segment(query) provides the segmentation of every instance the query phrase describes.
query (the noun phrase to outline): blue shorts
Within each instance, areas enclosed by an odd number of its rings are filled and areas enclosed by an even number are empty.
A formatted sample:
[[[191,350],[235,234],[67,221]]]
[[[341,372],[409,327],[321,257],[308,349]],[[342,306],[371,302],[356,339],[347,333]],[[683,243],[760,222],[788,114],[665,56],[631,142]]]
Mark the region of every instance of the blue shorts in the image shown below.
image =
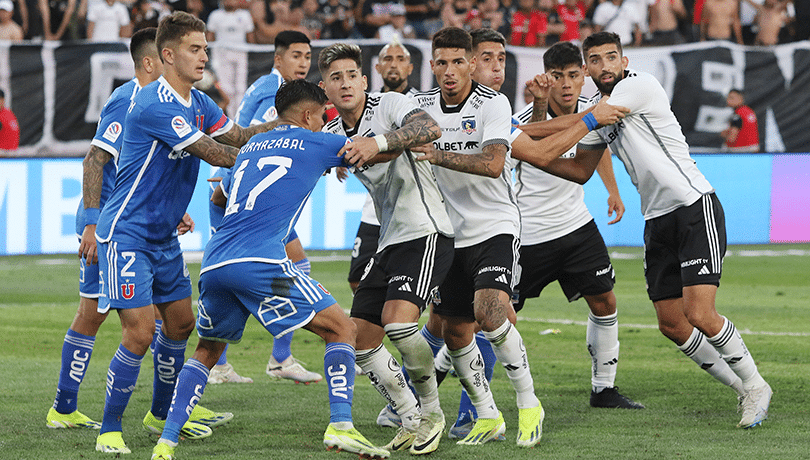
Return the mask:
[[[101,293],[101,287],[99,283],[99,264],[86,265],[86,257],[81,257],[80,262],[79,289],[80,296],[85,298],[96,299],[100,297]]]
[[[274,336],[278,337],[308,324],[317,313],[336,303],[332,295],[319,283],[306,275],[289,260],[281,264],[273,264],[258,262],[246,262],[226,264],[203,272],[200,277],[199,286],[200,296],[198,304],[197,330],[199,337],[215,341],[238,343],[241,339],[246,322],[250,315],[254,316],[264,328]]]
[[[192,291],[189,273],[183,258],[179,243],[176,238],[162,245],[148,247],[122,244],[114,241],[107,243],[98,243],[99,263],[99,275],[102,293],[99,299],[98,312],[105,313],[110,309],[128,309],[175,301],[191,296]]]

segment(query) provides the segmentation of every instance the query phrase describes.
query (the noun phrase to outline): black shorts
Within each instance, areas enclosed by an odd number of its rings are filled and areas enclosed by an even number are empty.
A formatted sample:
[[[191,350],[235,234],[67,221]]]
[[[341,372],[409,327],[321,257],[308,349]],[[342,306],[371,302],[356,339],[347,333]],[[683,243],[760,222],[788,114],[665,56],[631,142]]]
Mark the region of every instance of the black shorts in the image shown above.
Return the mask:
[[[452,267],[439,289],[439,297],[434,300],[433,313],[445,316],[474,318],[473,302],[475,291],[483,289],[496,289],[506,292],[511,298],[513,287],[513,276],[516,268],[518,256],[519,239],[512,235],[505,234],[496,236],[476,245],[455,250]]]
[[[683,286],[702,285],[712,285],[719,286],[722,268],[722,263],[726,250],[726,233],[723,209],[716,195],[712,193],[704,196],[692,205],[679,208],[665,215],[649,220],[645,223],[644,238],[645,249],[644,254],[645,276],[649,298],[653,301],[682,297]]]
[[[518,283],[515,290],[518,300],[515,306],[515,311],[520,311],[526,299],[538,297],[544,288],[557,279],[567,299],[572,302],[584,295],[600,295],[612,290],[615,282],[615,274],[603,239],[594,221],[592,220],[580,228],[562,237],[536,245],[522,246],[520,250],[520,273]]]
[[[382,327],[381,316],[384,304],[387,300],[405,300],[418,306],[421,313],[435,295],[439,285],[443,282],[451,265],[454,251],[454,239],[434,233],[423,238],[387,247],[381,252],[373,256],[369,263],[369,269],[361,279],[354,297],[350,316],[363,319]]]
[[[366,266],[370,260],[376,253],[378,245],[380,226],[361,222],[357,232],[352,253],[348,278],[349,283],[359,282],[362,276]]]

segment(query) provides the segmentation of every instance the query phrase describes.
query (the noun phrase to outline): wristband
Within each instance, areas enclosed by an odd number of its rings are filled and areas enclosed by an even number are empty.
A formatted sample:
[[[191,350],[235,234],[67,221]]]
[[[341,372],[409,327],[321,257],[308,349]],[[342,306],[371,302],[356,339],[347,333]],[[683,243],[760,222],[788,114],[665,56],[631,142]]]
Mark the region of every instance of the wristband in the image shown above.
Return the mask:
[[[380,153],[388,150],[388,143],[386,138],[385,135],[381,134],[377,135],[373,138],[376,142]]]
[[[593,113],[588,112],[581,120],[585,123],[589,130],[590,131],[594,130],[598,125],[598,123]]]
[[[85,218],[85,225],[97,225],[98,220],[100,212],[99,208],[84,208]]]

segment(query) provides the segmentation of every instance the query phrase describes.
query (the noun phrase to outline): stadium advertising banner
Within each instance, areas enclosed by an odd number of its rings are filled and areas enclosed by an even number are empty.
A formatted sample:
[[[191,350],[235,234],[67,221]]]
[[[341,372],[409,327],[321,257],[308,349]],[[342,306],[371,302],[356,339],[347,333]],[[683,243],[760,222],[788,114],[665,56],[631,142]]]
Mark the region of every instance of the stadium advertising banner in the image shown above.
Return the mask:
[[[694,156],[700,168],[716,189],[725,209],[729,244],[751,244],[793,242],[810,242],[810,209],[805,205],[810,199],[810,155],[786,154],[779,155],[757,154],[742,155],[700,154]],[[82,163],[80,159],[0,159],[0,255],[56,253],[75,253],[78,247],[74,218],[81,194]],[[345,182],[339,182],[332,173],[318,183],[295,229],[306,249],[352,249],[365,197],[365,188],[352,176]],[[627,210],[621,223],[607,226],[607,192],[597,176],[585,185],[586,203],[609,246],[641,246],[644,223],[640,211],[639,197],[621,163],[614,158],[617,181]],[[195,221],[197,230],[180,238],[184,250],[202,250],[209,239],[208,220],[208,178],[212,168],[203,167],[188,211]]]
[[[631,68],[651,73],[663,84],[693,151],[716,151],[722,145],[718,133],[727,127],[732,110],[725,105],[725,96],[731,88],[742,89],[759,120],[760,138],[765,152],[810,152],[810,130],[806,129],[810,109],[810,42],[801,42],[770,47],[746,47],[726,42],[704,42],[663,48],[633,48],[625,50]],[[8,41],[0,43],[0,88],[6,92],[6,103],[17,115],[21,128],[21,147],[14,155],[25,156],[82,155],[86,152],[102,107],[114,88],[132,77],[134,71],[125,43],[51,43],[11,45]],[[523,106],[523,83],[542,70],[542,49],[508,47],[506,80],[502,90],[517,109]],[[247,45],[227,49],[212,43],[212,58],[219,52],[237,52],[246,55],[247,72],[236,72],[245,81],[233,81],[234,87],[243,89],[272,68],[273,46]],[[414,66],[410,84],[416,88],[429,89],[435,84],[430,68],[430,41],[408,40],[406,44],[411,53]],[[364,70],[369,79],[369,89],[376,90],[382,86],[381,78],[373,69],[383,43],[373,40],[359,40],[364,53]],[[317,52],[331,42],[316,40],[313,44],[313,63],[317,62]],[[319,80],[317,65],[313,65],[308,78],[315,81]],[[595,89],[590,80],[583,93],[593,93]]]

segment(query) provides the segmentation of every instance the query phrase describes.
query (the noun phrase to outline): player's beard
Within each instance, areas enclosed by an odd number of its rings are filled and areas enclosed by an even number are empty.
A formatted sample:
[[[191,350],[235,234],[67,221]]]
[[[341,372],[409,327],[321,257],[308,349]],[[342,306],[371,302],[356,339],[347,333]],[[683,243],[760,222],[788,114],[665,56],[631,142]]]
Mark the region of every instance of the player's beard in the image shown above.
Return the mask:
[[[383,79],[385,87],[390,89],[393,90],[399,88],[405,80],[405,79],[398,76],[397,77],[391,78],[385,78]]]
[[[602,94],[609,95],[612,93],[612,90],[615,86],[622,78],[622,74],[611,74],[614,78],[611,82],[607,83],[603,83],[601,80],[601,76],[598,78],[593,80],[597,88]]]

